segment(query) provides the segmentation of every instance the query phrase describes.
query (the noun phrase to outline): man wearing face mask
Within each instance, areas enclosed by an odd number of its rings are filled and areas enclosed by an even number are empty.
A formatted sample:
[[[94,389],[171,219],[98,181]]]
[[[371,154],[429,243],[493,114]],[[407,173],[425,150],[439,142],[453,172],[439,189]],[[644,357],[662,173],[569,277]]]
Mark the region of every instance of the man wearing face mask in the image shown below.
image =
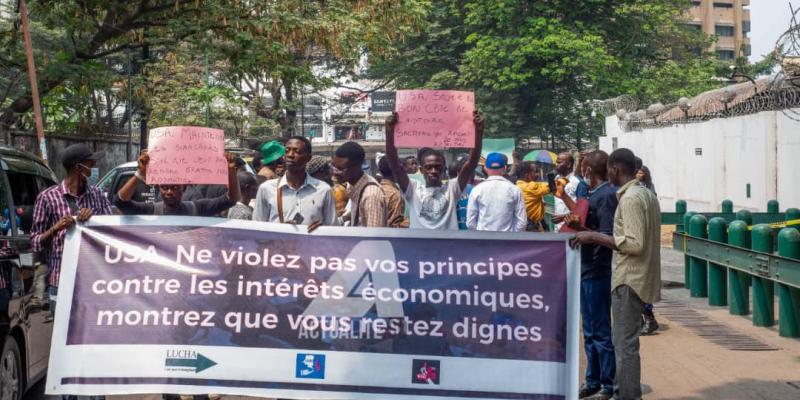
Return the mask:
[[[67,173],[65,179],[59,184],[43,190],[37,197],[35,202],[31,238],[33,250],[49,268],[49,278],[50,312],[55,313],[63,249],[67,230],[77,222],[82,223],[88,220],[94,215],[105,215],[112,214],[111,203],[95,185],[99,176],[99,171],[96,167],[97,161],[103,157],[102,152],[92,152],[87,145],[82,143],[68,146],[62,153],[62,164]],[[64,396],[66,400],[75,396]]]

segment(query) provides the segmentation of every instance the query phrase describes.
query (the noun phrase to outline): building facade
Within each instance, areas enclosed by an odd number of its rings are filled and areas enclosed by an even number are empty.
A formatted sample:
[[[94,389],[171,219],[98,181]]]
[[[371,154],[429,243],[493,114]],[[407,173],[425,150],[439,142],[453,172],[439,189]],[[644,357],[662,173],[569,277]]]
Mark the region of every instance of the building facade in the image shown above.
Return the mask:
[[[750,0],[696,0],[692,2],[690,26],[691,25],[707,34],[717,36],[717,40],[712,46],[719,59],[724,60],[733,60],[739,57],[748,57],[751,52],[750,38],[747,36],[750,31],[750,12],[749,8]]]

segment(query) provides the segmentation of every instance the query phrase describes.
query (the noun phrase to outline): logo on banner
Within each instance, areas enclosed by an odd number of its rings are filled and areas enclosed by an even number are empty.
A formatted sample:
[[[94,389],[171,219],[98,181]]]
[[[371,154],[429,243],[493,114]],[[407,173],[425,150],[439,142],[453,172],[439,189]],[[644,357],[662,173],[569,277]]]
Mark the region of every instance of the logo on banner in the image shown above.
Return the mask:
[[[325,371],[325,355],[298,353],[296,357],[296,378],[317,379],[324,379]]]
[[[173,349],[171,350],[167,350],[165,362],[165,369],[168,371],[176,371],[193,372],[197,373],[217,365],[217,363],[206,357],[192,350],[181,350]]]
[[[440,360],[427,360],[413,359],[412,366],[412,383],[417,384],[429,384],[438,385],[440,382]]]

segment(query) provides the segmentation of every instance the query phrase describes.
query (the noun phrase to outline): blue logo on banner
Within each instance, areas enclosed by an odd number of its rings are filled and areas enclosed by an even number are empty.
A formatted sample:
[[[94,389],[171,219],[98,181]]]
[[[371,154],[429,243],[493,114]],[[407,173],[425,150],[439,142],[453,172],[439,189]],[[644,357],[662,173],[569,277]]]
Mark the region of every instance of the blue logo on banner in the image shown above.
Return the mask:
[[[325,371],[325,355],[298,353],[296,357],[296,378],[319,379],[324,379]]]

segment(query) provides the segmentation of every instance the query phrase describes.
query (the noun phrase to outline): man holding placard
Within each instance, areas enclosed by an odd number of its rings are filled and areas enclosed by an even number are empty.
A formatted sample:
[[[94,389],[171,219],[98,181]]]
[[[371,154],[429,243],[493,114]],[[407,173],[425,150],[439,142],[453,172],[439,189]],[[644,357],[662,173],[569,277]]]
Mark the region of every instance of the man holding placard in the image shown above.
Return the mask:
[[[474,108],[474,94],[468,92],[415,90],[398,92],[396,113],[386,119],[386,154],[394,175],[408,205],[411,229],[459,230],[456,212],[457,202],[461,197],[480,158],[484,123],[483,117]],[[401,167],[395,140],[400,138],[397,145],[421,147],[471,147],[469,157],[456,178],[444,185],[443,180],[446,169],[444,154],[440,151],[431,149],[420,155],[421,170],[426,183],[410,180],[406,170]]]
[[[146,182],[150,157],[146,149],[140,156],[138,162],[138,169],[136,173],[119,191],[115,199],[115,204],[123,214],[140,215],[170,215],[201,216],[214,217],[235,205],[241,197],[236,165],[236,155],[232,153],[225,153],[228,169],[228,190],[226,194],[214,198],[189,201],[182,201],[183,191],[186,186],[179,184],[160,184],[158,187],[162,200],[153,204],[133,201],[131,199],[139,181]]]

